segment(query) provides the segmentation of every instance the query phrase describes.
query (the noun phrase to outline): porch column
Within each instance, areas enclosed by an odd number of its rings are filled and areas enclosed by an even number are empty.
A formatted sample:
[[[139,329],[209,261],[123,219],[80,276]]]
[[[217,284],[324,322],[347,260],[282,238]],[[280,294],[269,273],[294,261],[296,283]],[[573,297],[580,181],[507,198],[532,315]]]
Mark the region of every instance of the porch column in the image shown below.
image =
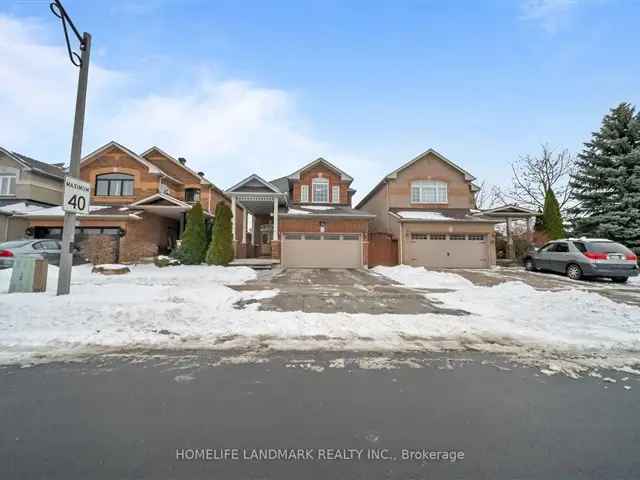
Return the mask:
[[[273,232],[271,244],[271,254],[272,258],[277,259],[281,259],[280,241],[278,235],[278,204],[279,200],[278,197],[274,197],[273,210]]]
[[[242,238],[241,242],[242,244],[246,244],[247,231],[247,227],[248,215],[246,208],[242,207],[243,213],[243,223]]]
[[[513,242],[511,230],[511,217],[507,217],[506,220],[507,245],[506,254],[508,255],[506,255],[508,259],[513,259],[515,258],[515,254],[513,246]]]
[[[278,235],[278,198],[274,196],[273,209],[273,232],[272,239],[275,240],[279,240]]]
[[[232,238],[235,246],[236,238],[236,200],[235,196],[231,196],[232,224]]]
[[[257,235],[256,222],[256,218],[255,214],[252,213],[252,245],[255,247],[257,244]]]

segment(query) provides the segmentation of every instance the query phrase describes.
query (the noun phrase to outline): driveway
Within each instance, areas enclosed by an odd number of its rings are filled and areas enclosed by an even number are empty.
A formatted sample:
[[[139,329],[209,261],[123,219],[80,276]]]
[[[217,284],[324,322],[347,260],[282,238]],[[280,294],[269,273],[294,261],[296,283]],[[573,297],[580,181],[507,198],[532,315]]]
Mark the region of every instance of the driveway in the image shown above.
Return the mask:
[[[559,274],[543,272],[529,272],[521,267],[496,267],[491,269],[458,269],[446,271],[460,275],[476,285],[483,286],[492,286],[511,281],[521,281],[539,290],[557,291],[561,290],[576,289],[596,292],[616,302],[632,305],[640,305],[640,286],[628,284],[616,284],[606,279],[588,279],[576,281]]]
[[[272,298],[259,300],[259,310],[274,311],[300,311],[308,313],[332,313],[336,312],[374,314],[403,314],[436,313],[462,315],[467,312],[439,307],[436,301],[426,298],[424,289],[410,289],[400,285],[385,277],[369,271],[348,269],[274,269],[276,270],[258,272],[258,279],[233,288],[240,291],[272,290],[277,289],[279,294]],[[239,308],[256,301],[240,302]],[[437,288],[431,291],[444,291]]]

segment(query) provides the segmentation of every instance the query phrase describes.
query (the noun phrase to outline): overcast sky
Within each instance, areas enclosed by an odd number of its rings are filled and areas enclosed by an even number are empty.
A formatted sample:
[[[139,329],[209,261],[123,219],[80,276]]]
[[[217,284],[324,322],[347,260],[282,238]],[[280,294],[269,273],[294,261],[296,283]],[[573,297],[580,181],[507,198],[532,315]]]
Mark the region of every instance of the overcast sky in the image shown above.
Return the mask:
[[[482,180],[501,185],[509,183],[509,163],[520,155],[537,152],[541,143],[577,152],[609,108],[624,100],[639,105],[640,67],[637,36],[640,2],[632,0],[440,1],[391,2],[361,1],[295,1],[123,0],[101,1],[62,0],[79,28],[93,33],[93,45],[84,154],[113,139],[141,153],[153,144],[176,156],[184,156],[195,170],[201,170],[223,189],[254,172],[269,179],[287,174],[321,155],[354,176],[359,199],[384,175],[424,150],[434,148]],[[66,57],[60,23],[48,10],[48,0],[0,0],[0,146],[49,162],[68,162],[77,73]]]

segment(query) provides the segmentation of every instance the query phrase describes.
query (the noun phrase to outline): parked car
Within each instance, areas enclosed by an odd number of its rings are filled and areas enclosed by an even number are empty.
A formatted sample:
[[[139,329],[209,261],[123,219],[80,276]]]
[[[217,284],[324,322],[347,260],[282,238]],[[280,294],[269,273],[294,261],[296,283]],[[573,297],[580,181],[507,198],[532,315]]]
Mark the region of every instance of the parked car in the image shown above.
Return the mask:
[[[48,239],[26,239],[24,240],[16,240],[3,243],[0,243],[0,268],[8,268],[12,267],[16,257],[23,256],[39,256],[48,260],[50,264],[58,265],[60,257],[61,245],[58,240]]]
[[[584,277],[606,277],[615,282],[624,283],[629,277],[638,275],[638,267],[636,255],[626,247],[616,242],[605,239],[595,239],[581,238],[579,239],[562,239],[549,242],[539,249],[533,252],[529,252],[524,259],[524,267],[530,271],[543,270],[564,273],[571,279],[578,280]]]

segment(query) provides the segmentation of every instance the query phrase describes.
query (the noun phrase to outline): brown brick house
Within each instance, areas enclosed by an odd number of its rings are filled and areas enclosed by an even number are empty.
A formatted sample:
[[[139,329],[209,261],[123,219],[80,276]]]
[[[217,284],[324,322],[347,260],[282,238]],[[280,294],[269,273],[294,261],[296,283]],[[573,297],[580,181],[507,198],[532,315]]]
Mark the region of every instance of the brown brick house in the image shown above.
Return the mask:
[[[357,205],[355,209],[375,215],[371,232],[383,232],[398,241],[398,263],[439,268],[454,268],[458,267],[479,268],[495,265],[495,224],[500,221],[483,216],[476,208],[475,195],[479,189],[473,182],[475,177],[433,149],[429,149],[384,177]]]
[[[79,216],[76,241],[94,263],[122,262],[133,262],[170,251],[180,238],[185,226],[186,214],[196,202],[201,202],[207,218],[212,218],[217,202],[231,203],[230,199],[201,173],[191,170],[183,158],[176,159],[155,146],[139,155],[116,142],[112,141],[81,159],[80,178],[92,184],[91,215]],[[61,207],[27,213],[31,231],[36,238],[60,238],[64,214]]]
[[[353,178],[323,158],[318,158],[291,174],[268,182],[257,175],[251,175],[224,192],[231,197],[233,205],[238,206],[242,215],[241,230],[234,230],[236,257],[266,257],[279,259],[284,267],[328,267],[359,268],[368,265],[368,239],[369,223],[375,215],[353,209],[350,201],[355,191],[351,187]],[[252,235],[247,235],[249,216],[251,217]]]

